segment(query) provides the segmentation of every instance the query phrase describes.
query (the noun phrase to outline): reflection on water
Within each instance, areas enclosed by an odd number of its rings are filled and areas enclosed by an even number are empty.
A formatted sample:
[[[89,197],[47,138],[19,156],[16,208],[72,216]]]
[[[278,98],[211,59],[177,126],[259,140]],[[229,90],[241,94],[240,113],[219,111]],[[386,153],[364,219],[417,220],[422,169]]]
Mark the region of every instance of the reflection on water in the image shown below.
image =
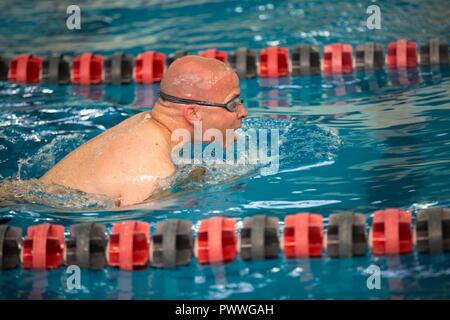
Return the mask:
[[[195,235],[199,220],[215,215],[233,217],[240,221],[248,215],[267,214],[283,219],[286,215],[302,211],[318,212],[326,217],[334,211],[351,210],[369,215],[376,209],[398,206],[413,211],[432,206],[449,206],[450,102],[450,74],[448,66],[334,76],[290,77],[271,79],[250,79],[241,82],[241,92],[251,117],[244,123],[249,128],[277,128],[281,130],[280,172],[263,177],[256,166],[208,167],[203,179],[178,184],[169,194],[155,196],[143,204],[116,211],[103,206],[102,201],[67,189],[49,195],[37,184],[31,182],[27,188],[32,200],[24,204],[23,197],[13,198],[1,209],[0,222],[23,227],[44,222],[58,223],[66,226],[81,221],[98,221],[106,224],[109,231],[113,222],[134,219],[153,223],[170,218],[192,220]],[[204,49],[215,48],[231,51],[241,46],[259,49],[272,45],[292,47],[305,42],[321,47],[337,41],[355,45],[371,41],[384,44],[402,37],[421,43],[435,36],[447,39],[450,19],[440,0],[407,2],[401,1],[382,2],[383,30],[371,31],[361,26],[366,4],[349,1],[251,1],[239,4],[233,1],[174,0],[145,2],[137,0],[90,1],[82,2],[82,29],[77,33],[65,28],[67,1],[5,1],[0,2],[0,41],[8,54],[28,52],[41,55],[57,52],[73,55],[90,51],[106,55],[121,51],[135,55],[147,50],[158,50],[167,54],[182,48],[194,53]],[[0,273],[0,298],[66,299],[70,298],[119,299],[142,298],[218,299],[355,298],[361,299],[448,298],[450,285],[450,260],[448,255],[434,256],[411,254],[397,259],[368,256],[350,260],[322,259],[286,261],[281,257],[275,260],[248,263],[238,260],[226,266],[199,266],[194,260],[190,266],[170,270],[151,269],[130,273],[109,268],[96,272],[82,270],[82,290],[67,290],[65,269],[37,272],[18,269]],[[7,179],[11,188],[23,188],[24,180],[38,177],[77,146],[132,115],[150,108],[157,96],[158,85],[87,86],[20,85],[0,82],[0,179]],[[372,264],[379,266],[382,272],[381,290],[368,290],[365,270]],[[181,168],[178,178],[183,182],[194,168]],[[46,197],[55,207],[38,204]]]
[[[36,179],[24,180],[11,180],[5,179],[0,182],[0,207],[19,205],[34,204],[50,207],[69,209],[110,209],[115,208],[115,204],[113,200],[100,195],[89,194],[76,190],[52,184],[45,184]]]
[[[378,31],[368,30],[364,25],[368,3],[347,1],[349,2],[320,0],[312,2],[275,0],[238,3],[234,1],[176,0],[163,0],[143,1],[137,0],[91,1],[83,1],[79,3],[82,13],[82,29],[76,32],[67,29],[65,23],[67,18],[66,9],[72,2],[65,0],[55,2],[51,0],[42,0],[37,2],[9,0],[5,0],[0,3],[0,17],[4,26],[0,31],[0,43],[13,51],[42,53],[53,52],[65,53],[69,52],[96,51],[100,53],[125,50],[129,53],[136,54],[145,50],[160,50],[167,53],[180,49],[193,51],[212,48],[231,50],[240,47],[261,48],[271,45],[292,46],[304,43],[319,45],[337,42],[349,43],[354,45],[366,42],[385,42],[400,38],[407,38],[418,41],[426,41],[432,36],[448,37],[448,10],[441,0],[417,1],[410,3],[399,1],[384,2],[380,4],[383,14],[383,29]]]
[[[355,84],[355,79],[353,74],[343,74],[341,75],[338,74],[330,76],[326,76],[324,82],[326,84],[325,97],[340,97],[349,95],[357,91],[357,87]],[[343,104],[342,100],[339,104]]]
[[[407,164],[416,163],[426,163],[427,159],[424,153],[426,144],[421,135],[408,133],[424,131],[426,125],[423,123],[406,125],[402,127],[403,134],[399,135],[399,130],[395,128],[389,128],[376,130],[373,134],[380,140],[384,141],[381,156],[370,166],[370,170],[366,169],[371,178],[367,180],[366,190],[367,202],[379,206],[383,206],[385,201],[389,199],[390,204],[394,206],[400,206],[406,202],[413,203],[417,197],[418,192],[426,186],[425,177],[429,174],[416,165],[412,166]]]
[[[392,85],[406,85],[420,82],[419,73],[417,69],[401,69],[394,71],[388,71],[389,79]]]
[[[19,299],[43,299],[84,298],[95,297],[99,299],[147,299],[155,297],[166,299],[194,299],[202,297],[213,299],[242,298],[251,291],[260,290],[262,298],[270,298],[275,294],[282,299],[321,299],[339,292],[339,299],[359,299],[363,297],[387,299],[411,299],[417,292],[430,298],[439,297],[439,293],[447,292],[450,283],[449,262],[444,255],[433,256],[423,255],[409,255],[398,257],[379,257],[367,262],[364,258],[346,259],[322,259],[256,262],[250,263],[239,261],[227,265],[215,266],[198,266],[194,269],[186,268],[179,268],[168,270],[152,270],[153,272],[136,271],[132,272],[110,269],[95,271],[81,270],[80,288],[67,287],[68,274],[63,269],[44,272],[36,271],[13,271],[9,273],[10,278],[0,277],[0,285],[13,289],[13,297]],[[369,289],[368,284],[370,273],[366,272],[370,265],[380,267],[380,289]],[[0,298],[6,293],[1,290]],[[332,287],[327,285],[333,283]]]

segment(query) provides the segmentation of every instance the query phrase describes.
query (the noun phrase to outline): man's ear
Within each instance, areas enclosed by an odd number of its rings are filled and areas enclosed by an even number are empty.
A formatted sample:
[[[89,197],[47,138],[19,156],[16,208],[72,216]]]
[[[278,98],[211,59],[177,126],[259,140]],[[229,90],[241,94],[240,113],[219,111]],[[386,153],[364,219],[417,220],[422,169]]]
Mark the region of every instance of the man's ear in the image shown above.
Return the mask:
[[[197,122],[201,120],[201,116],[197,109],[194,105],[187,105],[183,110],[183,115],[187,122],[193,125]]]

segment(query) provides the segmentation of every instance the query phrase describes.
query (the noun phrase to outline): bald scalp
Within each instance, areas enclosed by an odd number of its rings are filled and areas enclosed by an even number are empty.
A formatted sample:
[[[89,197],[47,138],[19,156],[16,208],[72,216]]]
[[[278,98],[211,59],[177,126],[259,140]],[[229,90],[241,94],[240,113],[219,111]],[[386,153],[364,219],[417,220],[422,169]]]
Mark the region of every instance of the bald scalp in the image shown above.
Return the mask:
[[[188,55],[175,60],[166,71],[160,85],[162,91],[168,94],[182,98],[210,101],[211,102],[222,102],[229,93],[230,89],[238,85],[239,81],[238,77],[232,68],[216,59],[208,58],[192,55]]]

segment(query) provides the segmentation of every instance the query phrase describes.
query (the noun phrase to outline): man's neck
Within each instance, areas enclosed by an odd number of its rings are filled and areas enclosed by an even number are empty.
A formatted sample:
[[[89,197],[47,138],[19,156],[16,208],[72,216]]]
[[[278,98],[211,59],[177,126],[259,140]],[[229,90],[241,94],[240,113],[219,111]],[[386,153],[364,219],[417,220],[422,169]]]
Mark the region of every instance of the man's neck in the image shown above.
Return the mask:
[[[172,135],[173,131],[177,129],[181,129],[185,127],[180,121],[177,121],[177,117],[171,114],[164,113],[164,109],[156,103],[154,107],[151,112],[151,121],[161,128],[161,132],[163,133],[167,140],[170,144],[173,149],[178,143],[178,141],[172,141]]]

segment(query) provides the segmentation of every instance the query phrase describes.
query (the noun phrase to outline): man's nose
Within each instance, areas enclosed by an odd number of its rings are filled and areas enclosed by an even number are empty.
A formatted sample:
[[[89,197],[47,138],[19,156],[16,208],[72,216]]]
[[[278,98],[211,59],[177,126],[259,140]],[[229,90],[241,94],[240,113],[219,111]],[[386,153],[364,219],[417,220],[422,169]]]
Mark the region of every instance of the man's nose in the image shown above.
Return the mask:
[[[241,104],[238,108],[237,113],[238,118],[243,118],[247,116],[248,114],[248,113],[244,105],[245,104]]]

